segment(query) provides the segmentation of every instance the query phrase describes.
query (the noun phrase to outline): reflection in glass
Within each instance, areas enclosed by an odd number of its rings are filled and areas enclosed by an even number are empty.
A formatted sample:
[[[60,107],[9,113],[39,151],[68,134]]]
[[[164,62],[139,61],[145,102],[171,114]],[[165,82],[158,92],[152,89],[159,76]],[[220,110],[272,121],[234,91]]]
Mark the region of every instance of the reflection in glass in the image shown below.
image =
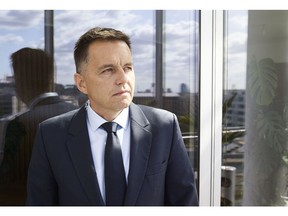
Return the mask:
[[[167,10],[164,17],[165,22],[164,29],[164,65],[163,86],[164,104],[163,108],[173,111],[177,115],[188,152],[195,171],[198,171],[198,159],[197,155],[198,147],[198,129],[199,103],[198,56],[199,21],[198,17],[199,13],[196,11],[188,11],[183,10],[179,11],[171,10]]]
[[[68,89],[68,88],[75,89],[73,75],[75,68],[72,55],[74,43],[81,33],[95,26],[105,26],[123,30],[131,36],[132,43],[133,61],[136,79],[134,103],[156,106],[160,105],[157,100],[163,100],[161,107],[175,113],[178,117],[188,151],[191,156],[191,161],[194,165],[194,169],[198,170],[197,146],[198,144],[197,135],[198,125],[197,114],[199,110],[198,103],[198,28],[199,24],[198,17],[198,13],[194,11],[164,11],[138,10],[123,11],[119,10],[109,10],[79,11],[65,11],[60,10],[54,11],[55,51],[55,57],[57,66],[56,81],[61,88]],[[164,26],[161,37],[162,41],[157,39],[156,30],[158,24]],[[163,91],[160,99],[156,97],[156,90],[161,83],[163,86]],[[160,62],[160,57],[164,59],[163,66],[163,70],[158,70],[156,65]],[[163,18],[162,23],[158,21],[155,13],[162,14]],[[162,51],[156,53],[156,45],[161,43],[162,47]],[[79,97],[76,90],[71,95],[71,99]],[[160,81],[155,78],[160,72],[163,77]]]
[[[235,205],[254,206],[264,206],[287,205],[287,184],[288,180],[287,147],[287,78],[287,49],[287,25],[288,11],[258,11],[231,11],[227,12],[227,42],[228,46],[226,72],[226,88],[224,92],[227,99],[233,92],[237,95],[242,94],[245,100],[231,103],[225,117],[226,124],[224,128],[226,130],[233,126],[242,127],[239,121],[236,126],[231,123],[245,118],[245,136],[236,138],[231,143],[224,143],[223,154],[223,164],[229,164],[235,166],[237,171],[236,189],[236,201]],[[242,20],[242,25],[233,25],[233,22]],[[243,77],[246,80],[245,85],[241,85]],[[243,65],[237,69],[231,65]],[[245,68],[242,72],[238,74],[239,68]],[[234,35],[239,35],[237,44]],[[246,31],[240,27],[247,25]],[[245,107],[244,113],[239,109]],[[234,81],[233,79],[239,79],[239,83]],[[239,85],[243,86],[240,88],[234,88]],[[247,38],[247,46],[244,45]]]
[[[54,47],[54,81],[53,90],[59,94],[58,100],[64,100],[74,107],[85,103],[87,98],[79,92],[74,84],[73,77],[75,70],[73,55],[74,43],[84,31],[96,26],[117,28],[131,35],[134,66],[136,77],[136,81],[134,102],[154,106],[158,103],[154,93],[159,81],[165,88],[161,96],[163,100],[163,108],[176,113],[183,133],[183,137],[197,177],[198,165],[198,98],[198,28],[199,24],[198,13],[194,11],[163,11],[164,19],[161,24],[166,28],[162,31],[163,41],[156,41],[156,11],[146,10],[123,11],[119,10],[69,11],[57,10],[50,14],[54,25],[50,30],[54,32],[54,38],[48,38],[52,35],[44,35],[44,11],[13,11],[0,11],[0,45],[1,49],[0,58],[4,63],[0,65],[0,78],[1,82],[0,91],[0,117],[24,111],[29,107],[16,98],[13,74],[10,68],[9,55],[22,47],[30,47],[43,49],[48,44]],[[0,175],[0,182],[11,182],[13,188],[13,180],[18,181],[17,174],[21,175],[21,180],[25,179],[25,174],[30,154],[22,145],[18,152],[21,158],[13,161],[22,173],[12,174],[7,178]],[[14,198],[20,194],[16,186],[12,195],[4,184],[1,184],[1,190],[6,189],[5,193],[0,192],[0,205],[24,205],[23,199],[26,191],[21,191],[21,200]],[[156,56],[156,46],[158,42],[162,43],[161,58],[165,60],[162,67],[165,67],[163,80],[156,81],[156,77],[159,73],[155,66],[160,57]],[[39,111],[39,114],[45,115],[57,109],[46,107],[46,111]],[[1,132],[0,139],[4,141],[5,137]],[[0,153],[3,153],[3,148],[0,148]],[[29,115],[28,120],[34,119]],[[25,156],[25,165],[22,160]],[[24,180],[20,183],[22,188]],[[29,138],[33,138],[33,134]]]
[[[248,18],[247,62],[247,83],[246,114],[247,118],[246,125],[247,134],[246,139],[244,181],[244,192],[243,205],[284,205],[284,201],[281,197],[286,185],[287,180],[287,166],[282,159],[287,153],[287,104],[287,72],[288,68],[287,59],[288,54],[287,51],[287,29],[288,11],[248,11]]]
[[[243,191],[243,165],[245,125],[245,101],[246,93],[245,89],[246,81],[246,52],[247,30],[247,11],[228,11],[226,14],[225,42],[226,46],[225,72],[223,104],[223,112],[222,155],[223,159],[221,190],[221,206],[242,205]],[[226,177],[234,181],[230,188],[224,187],[223,179]]]
[[[15,83],[15,90],[17,98],[24,106],[18,113],[10,115],[0,119],[1,135],[1,154],[0,173],[0,205],[24,205],[26,201],[26,190],[28,170],[30,159],[32,152],[33,144],[38,124],[46,119],[69,111],[78,108],[72,104],[64,102],[55,91],[53,93],[53,59],[43,50],[26,47],[14,52],[11,56],[11,62],[13,70],[13,75]]]
[[[27,120],[26,118],[31,112],[26,112],[29,105],[36,95],[33,94],[42,90],[36,91],[36,87],[32,90],[33,87],[29,81],[36,80],[41,77],[34,74],[29,80],[28,74],[31,68],[40,74],[41,69],[37,68],[38,63],[32,66],[27,63],[27,60],[21,59],[22,53],[18,52],[11,60],[11,54],[25,47],[30,47],[43,49],[44,46],[43,41],[44,12],[35,10],[33,11],[25,10],[21,11],[15,10],[6,11],[0,10],[0,45],[1,49],[0,56],[1,61],[0,68],[0,160],[0,205],[21,205],[25,204],[26,194],[25,195],[26,184],[27,168],[29,161],[31,146],[30,139],[33,135],[27,131]],[[16,70],[12,70],[12,59],[15,65]],[[13,72],[17,72],[17,84],[15,84],[16,79]],[[30,57],[31,61],[37,62],[36,58]],[[52,68],[48,66],[46,72]],[[32,123],[28,127],[32,127],[35,125]],[[44,83],[49,81],[46,79]],[[48,58],[44,56],[44,59]]]

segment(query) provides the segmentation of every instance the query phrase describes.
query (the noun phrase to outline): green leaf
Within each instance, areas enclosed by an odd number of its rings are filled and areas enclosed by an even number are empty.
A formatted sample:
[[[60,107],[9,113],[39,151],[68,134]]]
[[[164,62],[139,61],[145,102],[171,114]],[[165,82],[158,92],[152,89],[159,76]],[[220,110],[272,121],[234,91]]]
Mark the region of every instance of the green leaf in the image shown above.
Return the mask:
[[[288,155],[284,155],[282,158],[284,162],[288,165]]]
[[[285,121],[287,127],[288,123],[288,98],[286,95],[284,102],[285,100],[283,111],[283,117]]]
[[[224,118],[229,108],[231,107],[232,103],[237,95],[237,93],[233,93],[229,98],[224,101],[223,106],[223,118]]]
[[[258,135],[262,137],[262,140],[275,150],[280,153],[284,151],[285,150],[286,138],[285,124],[281,116],[275,111],[271,111],[264,114],[263,113],[259,113],[257,117],[256,127],[258,132]]]
[[[254,98],[257,104],[262,106],[265,105],[269,105],[273,100],[275,96],[277,87],[278,85],[278,79],[276,65],[272,59],[268,58],[261,59],[257,64],[257,62],[255,58],[248,65],[248,91],[250,95]]]

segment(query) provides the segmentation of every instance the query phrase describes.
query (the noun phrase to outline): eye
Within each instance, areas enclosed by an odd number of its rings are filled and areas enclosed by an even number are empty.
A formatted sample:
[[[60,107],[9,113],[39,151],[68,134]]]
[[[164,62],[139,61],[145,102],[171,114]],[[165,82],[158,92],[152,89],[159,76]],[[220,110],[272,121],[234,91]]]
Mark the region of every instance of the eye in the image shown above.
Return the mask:
[[[129,72],[133,70],[133,67],[131,66],[127,66],[122,69],[126,72]]]
[[[102,73],[112,73],[113,72],[113,68],[112,67],[110,68],[105,68],[105,69],[100,72]]]

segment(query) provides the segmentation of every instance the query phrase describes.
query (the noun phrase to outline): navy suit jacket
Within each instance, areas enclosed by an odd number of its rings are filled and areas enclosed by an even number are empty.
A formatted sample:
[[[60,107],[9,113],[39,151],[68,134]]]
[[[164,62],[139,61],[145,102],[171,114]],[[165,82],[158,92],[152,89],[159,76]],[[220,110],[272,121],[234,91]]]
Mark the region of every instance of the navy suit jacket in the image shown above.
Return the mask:
[[[137,105],[131,103],[130,108],[131,139],[130,156],[130,165],[128,177],[128,183],[125,201],[125,205],[129,206],[138,205],[144,206],[183,205],[187,205],[198,206],[198,201],[193,172],[183,141],[176,117],[173,113],[166,111],[145,106]],[[28,174],[28,190],[27,205],[63,205],[67,206],[80,205],[104,205],[98,184],[91,151],[86,119],[86,109],[84,105],[80,110],[70,112],[50,119],[40,124],[36,137],[34,148]]]

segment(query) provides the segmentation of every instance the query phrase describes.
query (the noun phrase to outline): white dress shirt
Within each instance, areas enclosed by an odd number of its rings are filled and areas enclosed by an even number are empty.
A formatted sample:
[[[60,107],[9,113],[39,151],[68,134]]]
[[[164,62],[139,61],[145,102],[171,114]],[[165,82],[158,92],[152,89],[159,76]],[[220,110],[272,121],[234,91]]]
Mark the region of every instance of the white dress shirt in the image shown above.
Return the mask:
[[[90,103],[88,101],[87,112],[87,123],[90,142],[94,164],[96,170],[97,178],[99,186],[104,202],[105,202],[106,198],[105,193],[105,188],[104,165],[104,156],[107,134],[107,132],[100,126],[107,121],[100,116],[90,107]],[[126,177],[127,185],[128,183],[128,178],[130,155],[130,129],[129,112],[129,108],[126,108],[112,121],[117,123],[122,127],[118,127],[117,133],[118,139],[119,137],[122,153],[123,161]]]

